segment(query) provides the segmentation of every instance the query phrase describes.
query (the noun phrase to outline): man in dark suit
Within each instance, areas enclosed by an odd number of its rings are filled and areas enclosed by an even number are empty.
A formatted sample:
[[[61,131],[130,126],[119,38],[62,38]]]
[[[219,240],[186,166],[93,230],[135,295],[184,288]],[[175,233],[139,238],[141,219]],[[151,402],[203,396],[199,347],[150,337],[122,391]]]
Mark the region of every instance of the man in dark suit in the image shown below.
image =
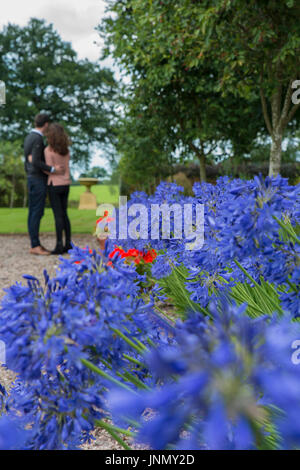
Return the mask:
[[[39,238],[39,234],[40,222],[44,212],[47,190],[47,173],[60,172],[60,168],[46,165],[44,153],[45,146],[43,136],[50,122],[49,116],[45,114],[38,114],[35,118],[35,127],[26,138],[24,143],[25,163],[25,169],[28,181],[28,198],[29,202],[28,225],[28,229],[31,241],[31,248],[30,253],[36,255],[49,255],[50,251],[46,250],[41,244]],[[32,157],[32,163],[28,159],[30,154]]]

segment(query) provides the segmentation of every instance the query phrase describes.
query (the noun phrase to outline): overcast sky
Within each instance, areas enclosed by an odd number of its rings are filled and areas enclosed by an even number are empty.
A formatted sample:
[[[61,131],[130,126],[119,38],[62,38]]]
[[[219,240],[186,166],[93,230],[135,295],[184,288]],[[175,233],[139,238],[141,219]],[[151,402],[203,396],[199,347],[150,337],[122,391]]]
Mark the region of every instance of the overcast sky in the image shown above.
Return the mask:
[[[64,40],[72,42],[73,47],[78,53],[80,59],[86,57],[92,60],[98,60],[101,48],[101,39],[98,34],[94,29],[100,22],[104,15],[105,7],[105,0],[6,0],[2,0],[0,11],[0,28],[9,22],[21,25],[25,25],[31,17],[44,18],[48,23],[53,23],[55,28]],[[100,47],[94,44],[95,40],[99,45],[100,42]]]
[[[13,23],[24,26],[28,21],[32,17],[45,19],[48,23],[52,23],[63,39],[72,43],[73,49],[77,52],[80,59],[85,58],[94,61],[98,60],[101,52],[101,47],[102,41],[95,29],[100,22],[104,15],[105,7],[105,0],[1,0],[0,15],[0,28],[9,23]],[[92,160],[92,165],[102,165],[107,167],[106,159],[96,152]],[[103,65],[113,68],[112,60],[107,59]],[[94,44],[96,41],[98,45]]]

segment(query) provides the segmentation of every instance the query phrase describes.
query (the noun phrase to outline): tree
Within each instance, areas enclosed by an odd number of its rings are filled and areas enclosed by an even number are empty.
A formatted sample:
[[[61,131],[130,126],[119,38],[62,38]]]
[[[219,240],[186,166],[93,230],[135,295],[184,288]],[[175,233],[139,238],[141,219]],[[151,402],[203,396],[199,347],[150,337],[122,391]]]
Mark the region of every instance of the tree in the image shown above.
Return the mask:
[[[113,102],[116,89],[116,85],[111,71],[87,60],[78,60],[75,52],[72,48],[70,43],[63,41],[53,27],[38,19],[31,19],[25,27],[9,24],[0,32],[0,77],[5,82],[7,91],[7,104],[0,112],[0,138],[6,140],[22,139],[31,127],[34,116],[39,112],[48,112],[53,120],[58,121],[66,127],[71,137],[73,144],[73,152],[72,157],[75,162],[88,163],[90,158],[90,147],[96,145],[106,145],[112,142],[113,136],[113,129],[112,124],[114,117]]]
[[[106,54],[112,54],[131,77],[132,85],[125,90],[129,98],[127,102],[131,116],[136,109],[143,120],[152,118],[153,127],[152,132],[158,132],[159,137],[168,141],[172,140],[172,147],[184,154],[194,155],[199,161],[201,181],[205,181],[206,177],[205,166],[207,161],[214,161],[221,148],[226,152],[231,146],[238,154],[251,146],[258,132],[263,132],[263,122],[259,120],[259,95],[254,93],[246,99],[231,93],[224,96],[217,88],[220,64],[212,56],[197,62],[197,67],[186,63],[187,52],[176,31],[177,13],[177,3],[174,7],[168,2],[147,2],[140,0],[125,0],[121,2],[108,2],[114,16],[106,19],[99,29],[104,30],[107,47]]]
[[[116,28],[115,16],[107,20],[108,43],[116,57],[120,57],[124,66],[131,70],[134,77],[142,76],[144,67],[147,68],[147,79],[154,84],[164,78],[172,75],[178,61],[183,59],[184,68],[197,70],[204,61],[213,61],[217,64],[218,76],[215,82],[215,92],[221,91],[223,95],[232,94],[248,99],[254,95],[261,97],[261,114],[272,141],[269,174],[277,174],[280,169],[283,136],[288,126],[293,126],[300,103],[291,99],[296,81],[299,77],[300,43],[300,3],[292,0],[279,1],[273,0],[204,0],[200,2],[195,0],[162,1],[125,0],[117,2],[109,2],[110,7],[119,20]],[[157,68],[152,64],[160,64],[160,74]],[[133,15],[133,28],[129,26]],[[127,45],[128,52],[124,54]]]
[[[145,120],[152,118],[152,133],[156,128],[160,133],[160,140],[164,138],[170,142],[183,159],[193,156],[199,161],[200,175],[200,181],[206,181],[206,164],[215,162],[221,157],[228,156],[234,152],[234,157],[239,158],[245,151],[249,152],[258,133],[263,131],[262,122],[259,121],[259,102],[256,96],[249,101],[230,95],[224,97],[214,89],[214,78],[217,72],[214,68],[214,64],[208,61],[199,68],[182,72],[182,67],[180,63],[170,81],[159,88],[147,83],[143,80],[141,84],[136,84],[135,94],[132,100],[135,105],[131,104],[131,109],[136,107],[136,102],[143,103],[144,110],[140,117]]]
[[[218,0],[212,8],[206,1],[207,8],[202,12],[200,23],[203,27],[203,31],[209,36],[207,43],[203,49],[204,53],[212,53],[218,45],[218,53],[223,60],[223,68],[220,87],[230,89],[235,87],[242,95],[246,96],[250,87],[259,90],[265,123],[272,140],[270,155],[269,175],[277,175],[280,171],[283,136],[288,126],[294,119],[300,103],[292,101],[293,88],[299,74],[300,58],[300,4],[291,0],[279,2],[272,0],[240,0],[232,2]]]
[[[22,148],[20,140],[15,142],[1,142],[0,147],[0,206],[7,206],[12,208],[16,205],[23,205],[25,208],[27,197],[27,183],[24,172],[24,165]]]
[[[117,150],[121,157],[119,168],[122,191],[135,189],[144,190],[151,193],[160,180],[172,173],[174,148],[172,136],[166,134],[165,129],[160,125],[158,126],[157,120],[143,109],[137,107],[137,102],[135,102],[133,110],[128,109],[126,114],[123,118],[119,120],[117,133],[118,139]]]
[[[100,180],[106,178],[107,176],[107,170],[104,168],[98,166],[94,166],[87,171],[81,174],[80,177],[81,178],[96,178]]]

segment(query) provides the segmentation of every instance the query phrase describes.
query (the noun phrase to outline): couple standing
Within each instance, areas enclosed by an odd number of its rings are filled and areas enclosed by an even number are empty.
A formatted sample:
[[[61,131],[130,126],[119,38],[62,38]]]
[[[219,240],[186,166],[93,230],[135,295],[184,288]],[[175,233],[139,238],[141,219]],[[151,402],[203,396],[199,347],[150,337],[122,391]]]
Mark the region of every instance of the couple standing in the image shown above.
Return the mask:
[[[28,198],[29,204],[28,223],[28,227],[31,243],[31,248],[30,253],[36,255],[56,255],[65,253],[72,248],[71,241],[71,227],[67,212],[67,208],[70,182],[70,171],[69,166],[70,156],[69,149],[70,141],[63,127],[59,124],[50,122],[49,116],[45,114],[38,114],[35,119],[34,128],[26,138],[24,143],[25,163],[25,169],[28,181]],[[41,218],[43,218],[47,192],[48,189],[49,198],[54,215],[56,230],[56,246],[53,251],[49,251],[41,245],[39,238],[39,231]],[[48,145],[44,145],[44,135],[47,139]],[[65,243],[63,243],[63,232],[65,232]]]

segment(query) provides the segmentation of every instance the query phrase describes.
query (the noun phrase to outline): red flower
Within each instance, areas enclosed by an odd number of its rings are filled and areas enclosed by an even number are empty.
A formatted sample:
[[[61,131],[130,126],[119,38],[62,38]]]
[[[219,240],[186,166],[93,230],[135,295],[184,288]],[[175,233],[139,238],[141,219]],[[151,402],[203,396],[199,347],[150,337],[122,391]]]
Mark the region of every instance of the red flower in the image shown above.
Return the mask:
[[[109,254],[109,258],[112,259],[115,255],[116,253],[123,258],[124,257],[123,254],[125,253],[123,249],[119,247],[115,246],[115,249]]]
[[[151,263],[156,259],[157,255],[156,251],[153,248],[143,255],[143,259],[145,263]]]
[[[123,259],[127,259],[129,263],[130,262],[134,262],[136,264],[140,264],[141,262],[148,263],[152,263],[157,256],[156,250],[151,249],[146,252],[137,250],[138,249],[133,248],[126,251],[120,247],[119,248],[116,244],[114,249],[109,255],[109,259],[113,259],[115,255],[119,256]],[[88,247],[87,247],[83,250],[88,251],[91,255],[94,251]],[[81,261],[75,261],[74,264],[82,264],[83,260]],[[108,267],[113,265],[112,261],[107,262]]]
[[[116,246],[114,250],[109,254],[109,258],[112,259],[117,253],[122,259],[126,258],[130,261],[134,261],[137,265],[138,264],[142,261],[146,262],[144,263],[149,263],[153,262],[157,255],[155,250],[153,249],[150,250],[146,252],[140,251],[134,248],[130,249],[126,252],[120,247]]]

